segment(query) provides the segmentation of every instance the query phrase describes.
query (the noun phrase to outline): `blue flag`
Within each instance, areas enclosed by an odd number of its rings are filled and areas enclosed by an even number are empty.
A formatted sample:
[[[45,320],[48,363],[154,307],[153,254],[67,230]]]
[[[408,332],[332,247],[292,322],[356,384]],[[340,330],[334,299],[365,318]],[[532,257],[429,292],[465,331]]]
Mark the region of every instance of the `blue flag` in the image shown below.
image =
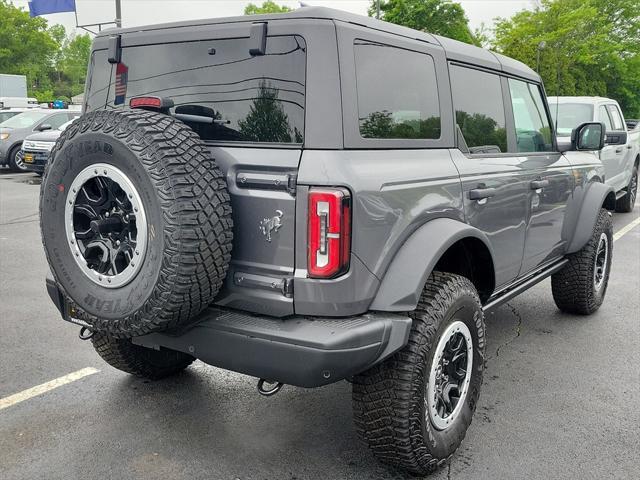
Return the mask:
[[[32,0],[28,2],[30,15],[32,17],[54,13],[65,12],[74,12],[76,8],[75,4],[75,0]]]

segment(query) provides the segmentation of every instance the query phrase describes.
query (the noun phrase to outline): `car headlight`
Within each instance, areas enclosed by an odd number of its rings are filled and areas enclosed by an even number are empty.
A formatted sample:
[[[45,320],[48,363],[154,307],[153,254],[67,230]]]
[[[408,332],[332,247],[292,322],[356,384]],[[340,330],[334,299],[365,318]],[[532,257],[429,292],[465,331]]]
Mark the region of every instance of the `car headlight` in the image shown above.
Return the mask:
[[[0,133],[0,140],[5,140],[9,138],[10,134],[8,133]]]

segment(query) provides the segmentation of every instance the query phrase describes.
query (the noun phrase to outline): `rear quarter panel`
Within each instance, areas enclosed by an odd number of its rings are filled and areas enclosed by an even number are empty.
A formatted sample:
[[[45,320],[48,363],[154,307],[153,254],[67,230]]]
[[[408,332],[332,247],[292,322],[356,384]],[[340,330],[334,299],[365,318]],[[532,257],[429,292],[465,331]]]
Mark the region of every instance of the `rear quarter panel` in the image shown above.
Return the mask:
[[[298,225],[296,237],[296,275],[294,297],[295,311],[299,314],[320,314],[319,308],[332,310],[334,315],[358,313],[350,309],[363,311],[371,302],[390,263],[409,236],[424,224],[435,218],[449,218],[464,222],[461,187],[458,173],[447,149],[425,149],[421,150],[397,150],[303,151],[297,183],[306,186],[342,186],[350,190],[353,200],[352,241],[352,271],[349,275],[333,280],[319,281],[306,278],[306,255],[307,235],[303,225]],[[342,304],[341,291],[350,294],[352,306]],[[427,243],[424,247],[426,256],[430,248]],[[321,308],[317,302],[323,302]]]

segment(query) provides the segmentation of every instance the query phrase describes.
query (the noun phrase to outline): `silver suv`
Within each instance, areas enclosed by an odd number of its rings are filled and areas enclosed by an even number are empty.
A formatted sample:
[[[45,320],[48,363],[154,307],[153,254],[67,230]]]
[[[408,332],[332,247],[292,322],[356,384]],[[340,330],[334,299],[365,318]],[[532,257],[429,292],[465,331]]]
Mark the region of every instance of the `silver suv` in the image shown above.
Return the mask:
[[[285,384],[313,388],[345,379],[353,383],[354,419],[359,434],[381,460],[423,475],[446,463],[462,441],[478,402],[485,360],[484,313],[550,276],[554,301],[564,312],[591,314],[603,303],[611,264],[613,189],[605,184],[597,153],[604,145],[604,126],[598,122],[579,125],[565,144],[557,144],[540,76],[518,61],[469,45],[367,18],[321,8],[303,8],[290,14],[209,20],[104,32],[94,39],[84,115],[63,132],[51,154],[41,189],[41,231],[53,277],[47,280],[48,291],[65,320],[76,323],[105,361],[124,372],[155,379],[181,371],[197,358],[212,365],[256,376],[260,393],[271,396]]]

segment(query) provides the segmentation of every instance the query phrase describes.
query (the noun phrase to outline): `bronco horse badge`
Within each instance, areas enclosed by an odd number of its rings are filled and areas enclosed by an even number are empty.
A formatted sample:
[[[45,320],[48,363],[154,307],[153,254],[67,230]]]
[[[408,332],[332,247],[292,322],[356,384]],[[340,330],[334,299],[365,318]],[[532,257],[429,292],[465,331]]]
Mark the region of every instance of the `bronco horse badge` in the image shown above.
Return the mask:
[[[272,239],[271,234],[273,232],[277,232],[281,228],[282,224],[281,220],[283,216],[283,212],[280,210],[276,210],[276,215],[270,218],[265,218],[260,222],[259,227],[260,232],[265,236],[267,241],[270,243]]]

